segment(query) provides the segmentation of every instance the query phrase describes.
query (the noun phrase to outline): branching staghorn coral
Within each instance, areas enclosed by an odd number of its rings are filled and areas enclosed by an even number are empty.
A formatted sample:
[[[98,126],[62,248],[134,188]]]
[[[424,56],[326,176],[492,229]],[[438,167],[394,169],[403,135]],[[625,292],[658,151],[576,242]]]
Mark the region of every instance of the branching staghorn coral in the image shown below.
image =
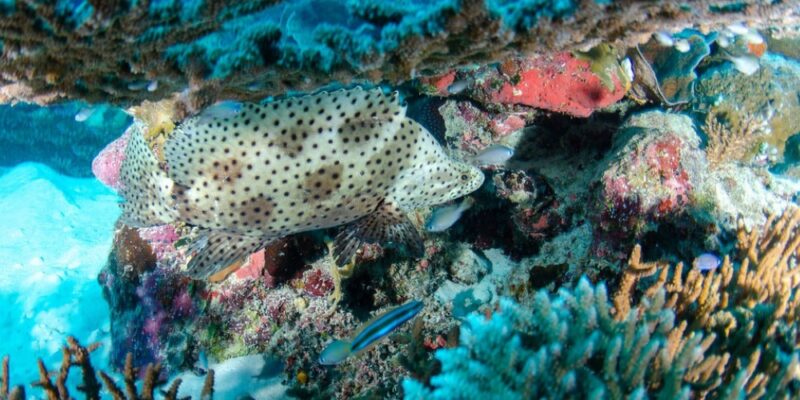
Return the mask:
[[[744,161],[748,154],[752,153],[754,147],[769,131],[769,117],[748,115],[739,117],[733,121],[727,113],[725,118],[721,118],[721,112],[712,109],[706,116],[703,129],[708,139],[706,154],[710,167],[715,168],[726,162],[735,161]],[[727,120],[724,124],[721,119]]]
[[[489,318],[477,313],[470,315],[462,326],[459,347],[436,351],[436,357],[442,364],[442,372],[430,380],[430,388],[414,380],[406,379],[403,384],[406,399],[553,398],[643,398],[651,393],[661,398],[690,398],[697,388],[716,384],[717,373],[728,361],[726,357],[703,356],[716,336],[687,332],[685,324],[675,325],[675,313],[665,306],[664,290],[659,291],[655,297],[643,300],[620,320],[614,319],[604,284],[593,286],[584,277],[574,290],[562,289],[553,297],[545,289],[536,293],[531,309],[527,310],[508,299],[501,299],[498,310]]]
[[[39,381],[32,384],[42,389],[47,400],[68,400],[72,399],[67,383],[70,370],[74,367],[79,367],[82,373],[82,383],[77,389],[83,393],[86,399],[100,399],[110,395],[113,400],[155,400],[155,389],[160,384],[159,375],[161,368],[159,364],[148,364],[145,370],[140,392],[137,388],[138,372],[133,366],[133,355],[128,353],[123,374],[125,389],[124,393],[107,373],[99,370],[99,374],[105,386],[105,391],[97,379],[94,368],[90,359],[90,353],[97,349],[101,344],[96,343],[83,347],[74,337],[68,336],[66,345],[62,349],[62,361],[54,383],[51,377],[53,373],[47,369],[43,361],[39,359],[38,363],[39,373]],[[2,361],[2,367],[0,371],[0,400],[21,400],[26,398],[24,386],[14,387],[9,393],[9,357],[5,356]],[[203,400],[212,400],[214,391],[214,370],[209,370],[206,376],[200,397]],[[162,392],[163,400],[176,400],[181,380],[176,378],[166,392]]]
[[[666,307],[673,309],[678,320],[690,330],[718,336],[707,353],[732,360],[716,372],[720,380],[727,388],[712,386],[707,390],[714,395],[735,394],[737,390],[743,390],[748,397],[773,396],[779,393],[799,393],[797,387],[799,359],[797,316],[800,309],[800,296],[797,289],[800,285],[800,275],[796,263],[800,240],[800,209],[787,210],[781,217],[770,216],[762,228],[748,231],[740,220],[737,234],[737,247],[741,254],[737,262],[725,257],[719,269],[703,273],[695,267],[685,271],[682,262],[672,268],[665,263],[644,272],[634,267],[640,264],[641,249],[637,246],[632,253],[628,269],[624,272],[622,283],[658,273],[656,280],[642,286],[644,299],[667,293]],[[625,311],[631,307],[632,285],[621,285],[615,296],[616,319],[625,319]],[[794,382],[790,392],[786,386]]]

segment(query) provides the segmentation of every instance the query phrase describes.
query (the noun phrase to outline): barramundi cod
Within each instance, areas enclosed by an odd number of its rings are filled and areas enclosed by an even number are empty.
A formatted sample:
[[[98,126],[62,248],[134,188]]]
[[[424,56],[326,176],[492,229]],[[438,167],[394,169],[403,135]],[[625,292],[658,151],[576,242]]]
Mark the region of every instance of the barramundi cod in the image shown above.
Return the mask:
[[[198,228],[198,234],[190,246],[193,255],[189,263],[189,273],[197,278],[203,278],[264,247],[271,241],[294,233],[345,225],[334,241],[334,256],[339,265],[346,264],[363,243],[399,243],[417,254],[423,252],[420,234],[405,215],[409,211],[446,202],[473,192],[483,183],[484,175],[476,167],[451,159],[428,131],[407,116],[397,93],[385,94],[379,89],[355,88],[279,100],[263,105],[244,103],[239,112],[224,117],[201,115],[190,118],[178,125],[163,146],[163,163],[152,151],[138,127],[130,137],[121,171],[123,223],[138,227],[181,222]]]

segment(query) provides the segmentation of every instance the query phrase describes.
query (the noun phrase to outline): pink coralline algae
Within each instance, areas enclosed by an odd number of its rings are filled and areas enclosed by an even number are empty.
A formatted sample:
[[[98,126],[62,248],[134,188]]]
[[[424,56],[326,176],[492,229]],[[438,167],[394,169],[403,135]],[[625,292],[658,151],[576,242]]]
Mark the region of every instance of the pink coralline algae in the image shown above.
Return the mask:
[[[602,180],[606,199],[612,204],[630,204],[633,197],[637,198],[641,211],[656,217],[664,216],[678,210],[687,204],[692,187],[687,170],[681,163],[681,154],[684,143],[677,137],[673,135],[667,135],[644,145],[644,148],[637,149],[621,162],[622,167],[613,167],[604,174]]]
[[[250,255],[246,263],[235,272],[235,276],[239,279],[257,279],[262,276],[265,265],[265,250],[263,249]],[[269,284],[268,286],[273,286],[273,284]]]
[[[129,131],[126,131],[123,135],[106,146],[95,158],[92,163],[92,171],[96,178],[109,187],[116,190],[120,190],[120,185],[119,176],[121,165],[125,158],[125,149],[127,146]]]
[[[332,278],[326,273],[319,269],[313,269],[303,274],[303,288],[306,293],[312,296],[319,297],[327,295],[333,290],[334,286]]]
[[[172,254],[175,252],[174,243],[180,238],[173,225],[168,225],[163,225],[143,228],[139,228],[138,230],[140,237],[149,243],[156,255],[157,260],[162,260],[165,255]]]
[[[657,112],[649,112],[635,115],[626,121],[615,138],[614,148],[601,164],[596,209],[594,213],[596,232],[603,242],[627,245],[626,241],[637,237],[656,222],[667,220],[677,221],[675,217],[691,212],[696,205],[697,189],[705,178],[706,166],[698,137],[694,130],[691,119],[682,115]]]
[[[490,89],[495,85],[488,86],[488,90],[492,90],[490,98],[492,102],[507,104],[521,104],[580,117],[588,117],[595,110],[609,106],[622,99],[626,92],[623,84],[616,76],[612,76],[613,88],[606,87],[592,71],[589,61],[579,59],[568,52],[563,52],[534,58],[507,61],[501,66],[503,83],[499,90]]]

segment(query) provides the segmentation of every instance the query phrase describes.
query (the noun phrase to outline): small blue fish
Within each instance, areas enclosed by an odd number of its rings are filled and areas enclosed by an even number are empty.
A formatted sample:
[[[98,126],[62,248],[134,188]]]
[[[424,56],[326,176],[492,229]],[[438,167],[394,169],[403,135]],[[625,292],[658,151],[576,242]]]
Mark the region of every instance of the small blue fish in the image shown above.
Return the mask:
[[[90,118],[95,112],[97,108],[89,107],[85,107],[87,108],[82,108],[74,117],[75,121],[79,122],[83,122]]]
[[[433,212],[425,227],[429,232],[441,232],[449,228],[459,220],[462,214],[474,204],[474,200],[471,198],[466,198],[460,203],[442,207],[435,210]]]
[[[704,272],[714,270],[720,266],[721,262],[719,257],[712,253],[704,253],[694,259],[693,266],[697,269]]]
[[[220,119],[231,118],[237,115],[242,110],[242,103],[237,101],[227,100],[223,101],[220,101],[200,112],[200,119],[199,123],[205,123],[210,122],[215,119]]]
[[[419,301],[413,301],[404,304],[374,318],[362,326],[353,337],[350,341],[337,340],[329,344],[321,353],[319,359],[319,363],[323,365],[335,365],[341,363],[348,357],[352,355],[356,355],[366,350],[378,341],[386,336],[401,325],[414,317],[422,310],[424,304]]]
[[[483,165],[492,165],[503,164],[514,156],[514,151],[512,148],[502,145],[494,144],[485,148],[476,155],[467,158],[471,161]]]

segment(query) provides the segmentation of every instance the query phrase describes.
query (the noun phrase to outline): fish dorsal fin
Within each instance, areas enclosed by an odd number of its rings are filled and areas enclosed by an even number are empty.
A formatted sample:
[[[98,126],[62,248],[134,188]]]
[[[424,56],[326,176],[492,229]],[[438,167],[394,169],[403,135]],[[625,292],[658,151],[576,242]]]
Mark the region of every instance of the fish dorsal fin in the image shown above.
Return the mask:
[[[336,237],[334,241],[334,255],[337,265],[341,266],[349,263],[358,249],[365,244],[378,244],[385,245],[391,243],[404,246],[413,256],[421,256],[424,250],[422,238],[417,230],[404,214],[402,210],[390,202],[383,201],[374,212],[346,226]]]
[[[237,234],[218,230],[202,229],[197,237],[190,245],[187,252],[193,255],[188,264],[188,274],[196,279],[206,279],[210,276],[233,263],[263,248],[269,243],[270,239]]]
[[[177,215],[171,195],[174,187],[174,183],[161,168],[155,155],[146,142],[142,133],[144,128],[137,122],[131,128],[125,152],[125,160],[120,169],[120,195],[126,200],[121,204],[122,214],[122,221],[127,225],[136,227],[157,225],[172,222]]]
[[[313,135],[349,132],[366,128],[377,129],[388,124],[400,125],[400,120],[405,118],[406,106],[400,103],[397,91],[385,95],[380,88],[366,89],[354,88],[281,99],[262,105],[245,102],[237,114],[227,117],[211,117],[195,116],[184,121],[174,130],[165,146],[165,158],[169,168],[169,176],[178,183],[190,187],[197,182],[198,175],[208,178],[215,175],[224,176],[242,165],[232,165],[233,159],[259,151],[257,147],[274,145],[285,149],[288,155],[302,152],[302,139]],[[264,158],[269,153],[262,150]]]

